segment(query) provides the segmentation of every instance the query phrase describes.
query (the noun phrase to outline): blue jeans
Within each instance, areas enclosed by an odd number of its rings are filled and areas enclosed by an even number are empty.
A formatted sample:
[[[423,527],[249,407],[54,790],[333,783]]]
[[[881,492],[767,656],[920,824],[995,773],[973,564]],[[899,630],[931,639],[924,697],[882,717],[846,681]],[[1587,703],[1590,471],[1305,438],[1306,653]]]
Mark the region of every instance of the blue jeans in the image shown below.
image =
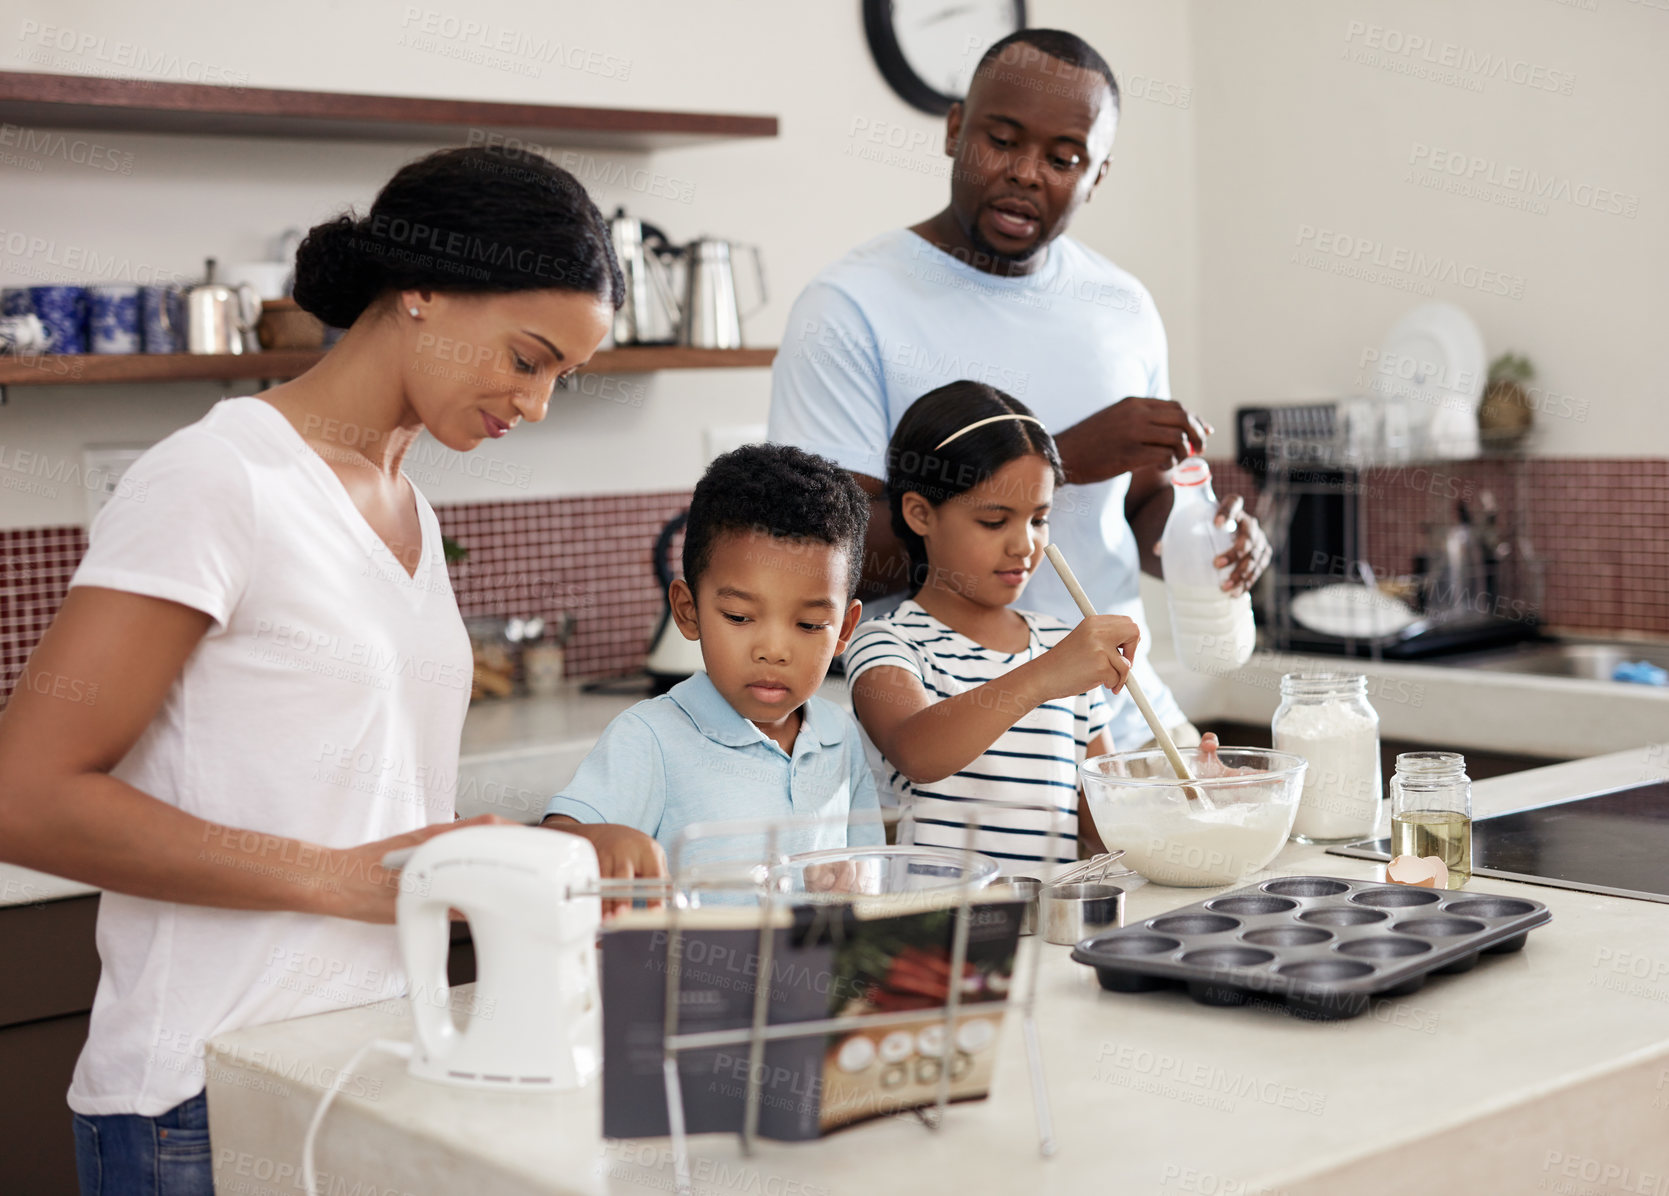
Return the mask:
[[[214,1196],[206,1098],[202,1092],[157,1116],[73,1114],[77,1166],[81,1196]]]

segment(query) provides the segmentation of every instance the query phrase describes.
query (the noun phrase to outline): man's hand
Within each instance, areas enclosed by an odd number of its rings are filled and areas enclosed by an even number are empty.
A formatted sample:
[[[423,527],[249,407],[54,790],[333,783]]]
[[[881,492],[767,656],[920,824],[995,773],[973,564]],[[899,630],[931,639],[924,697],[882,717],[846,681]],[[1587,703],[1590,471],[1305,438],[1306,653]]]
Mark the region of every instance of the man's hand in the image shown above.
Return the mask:
[[[1256,518],[1245,512],[1242,496],[1230,495],[1221,500],[1214,523],[1220,527],[1237,520],[1238,524],[1234,543],[1228,551],[1215,558],[1214,563],[1219,569],[1233,565],[1232,571],[1223,583],[1222,589],[1235,597],[1248,591],[1270,563],[1272,552],[1268,539]]]
[[[585,824],[561,814],[551,814],[540,824],[544,827],[583,838],[592,843],[598,855],[600,875],[605,878],[635,879],[640,878],[665,878],[668,874],[664,851],[655,839],[631,827],[613,824]],[[609,914],[632,905],[631,898],[603,900],[603,912]],[[649,899],[651,907],[660,905],[659,899]]]
[[[1129,396],[1060,433],[1056,438],[1069,484],[1091,484],[1143,468],[1170,470],[1192,452],[1202,454],[1206,439],[1215,429],[1173,400]]]

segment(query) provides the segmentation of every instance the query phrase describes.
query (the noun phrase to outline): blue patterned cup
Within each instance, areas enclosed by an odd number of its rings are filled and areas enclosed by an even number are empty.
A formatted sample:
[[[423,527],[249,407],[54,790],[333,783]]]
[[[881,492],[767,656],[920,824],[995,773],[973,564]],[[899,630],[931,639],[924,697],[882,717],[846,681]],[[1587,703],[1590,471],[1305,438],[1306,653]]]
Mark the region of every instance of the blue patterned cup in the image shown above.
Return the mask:
[[[83,354],[87,352],[87,293],[85,287],[64,285],[33,286],[29,290],[36,315],[45,327],[50,337],[50,352],[54,354]]]
[[[0,288],[0,316],[10,317],[34,315],[34,309],[28,288]]]
[[[134,285],[112,284],[88,288],[88,322],[91,351],[96,354],[136,354],[141,351],[140,288]]]
[[[47,346],[47,335],[38,317],[29,315],[0,316],[0,353],[19,356],[35,356],[44,352]]]
[[[147,354],[174,354],[186,352],[184,308],[184,297],[179,288],[165,285],[150,285],[140,288],[139,302],[142,327],[143,352]]]

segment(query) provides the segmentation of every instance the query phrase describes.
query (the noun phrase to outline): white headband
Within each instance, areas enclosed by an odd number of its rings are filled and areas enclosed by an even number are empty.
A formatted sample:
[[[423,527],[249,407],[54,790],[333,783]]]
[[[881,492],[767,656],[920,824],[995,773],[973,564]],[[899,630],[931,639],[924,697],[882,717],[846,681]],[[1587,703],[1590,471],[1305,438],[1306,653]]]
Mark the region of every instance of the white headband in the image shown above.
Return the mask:
[[[1007,420],[1014,420],[1032,422],[1040,427],[1044,427],[1043,422],[1034,416],[1010,413],[1006,413],[975,421],[966,425],[942,441],[934,447],[934,451],[941,449],[966,433],[986,425]]]

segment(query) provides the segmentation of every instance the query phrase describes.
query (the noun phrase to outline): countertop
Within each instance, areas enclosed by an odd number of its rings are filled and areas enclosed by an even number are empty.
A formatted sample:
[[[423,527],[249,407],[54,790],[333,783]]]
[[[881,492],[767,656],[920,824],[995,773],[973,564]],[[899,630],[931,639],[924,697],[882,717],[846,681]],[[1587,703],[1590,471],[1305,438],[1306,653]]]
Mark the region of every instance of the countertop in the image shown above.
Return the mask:
[[[1459,748],[1540,756],[1551,760],[1584,758],[1650,744],[1669,734],[1669,687],[1510,673],[1415,662],[1377,661],[1290,652],[1257,651],[1243,668],[1221,676],[1195,673],[1179,664],[1174,651],[1163,584],[1143,575],[1142,599],[1149,618],[1151,661],[1194,723],[1205,730],[1212,721],[1267,723],[1280,703],[1280,680],[1285,673],[1320,670],[1360,672],[1368,678],[1368,697],[1379,715],[1381,737]]]
[[[1440,666],[1259,652],[1238,673],[1215,678],[1181,669],[1170,650],[1161,591],[1147,603],[1154,615],[1153,662],[1193,720],[1206,730],[1213,721],[1263,722],[1278,706],[1280,676],[1307,668],[1352,668],[1369,676],[1369,696],[1380,716],[1382,736],[1454,747],[1576,758],[1629,749],[1663,738],[1669,725],[1669,689],[1615,683],[1497,673]],[[478,702],[469,709],[462,735],[457,807],[464,816],[490,812],[522,822],[537,822],[550,795],[565,785],[609,721],[644,695],[585,693],[579,682],[567,682],[555,696]],[[0,862],[0,908],[98,892],[95,887]],[[850,709],[844,678],[831,677],[819,692]]]
[[[504,753],[566,743],[593,744],[613,717],[650,696],[646,693],[588,692],[580,680],[567,680],[556,694],[543,697],[519,697],[499,700],[487,699],[472,704],[467,714],[461,740],[460,757],[465,763],[490,758]],[[829,676],[818,691],[820,696],[850,710],[850,700],[843,676]]]
[[[938,1133],[907,1116],[867,1123],[808,1144],[765,1142],[746,1160],[730,1136],[694,1138],[696,1192],[818,1196],[964,1187],[994,1192],[1060,1190],[1236,1196],[1372,1196],[1379,1193],[1669,1193],[1669,905],[1476,878],[1468,892],[1525,894],[1549,905],[1555,917],[1517,954],[1487,957],[1469,974],[1434,978],[1420,991],[1339,1023],[1303,1021],[1267,1007],[1203,1008],[1179,993],[1103,993],[1091,972],[1039,939],[1039,1029],[1060,1150],[1040,1161],[1018,1024],[1005,1025],[993,1096],[953,1107]],[[400,1060],[373,1053],[358,1068],[322,1127],[318,1163],[332,1190],[420,1193],[615,1193],[670,1189],[673,1175],[666,1141],[606,1142],[599,1137],[598,1087],[546,1097],[472,1092],[409,1079]],[[408,1015],[399,1001],[241,1031],[210,1043],[209,1107],[220,1193],[290,1192],[304,1129],[322,1091],[361,1043],[376,1036],[409,1039]],[[1476,813],[1493,814],[1669,774],[1669,744],[1478,782]],[[1290,844],[1266,873],[1377,877],[1380,866]],[[1127,922],[1136,922],[1210,894],[1147,884],[1129,893]]]
[[[1366,675],[1368,697],[1380,717],[1381,736],[1460,748],[1535,755],[1551,759],[1580,758],[1633,748],[1662,737],[1669,729],[1669,688],[1611,682],[1486,671],[1429,664],[1359,660],[1281,652],[1258,652],[1237,672],[1220,678],[1191,672],[1156,654],[1155,664],[1190,718],[1204,730],[1212,720],[1267,723],[1280,703],[1280,678],[1287,673],[1318,670],[1346,670]]]
[[[460,744],[459,809],[466,816],[488,812],[526,822],[537,822],[548,797],[564,784],[611,719],[644,696],[585,693],[579,681],[569,681],[554,696],[481,701],[472,705],[467,713]],[[0,863],[0,907],[31,904],[96,893],[98,887],[10,864]],[[844,703],[844,685],[836,682],[829,693]]]

